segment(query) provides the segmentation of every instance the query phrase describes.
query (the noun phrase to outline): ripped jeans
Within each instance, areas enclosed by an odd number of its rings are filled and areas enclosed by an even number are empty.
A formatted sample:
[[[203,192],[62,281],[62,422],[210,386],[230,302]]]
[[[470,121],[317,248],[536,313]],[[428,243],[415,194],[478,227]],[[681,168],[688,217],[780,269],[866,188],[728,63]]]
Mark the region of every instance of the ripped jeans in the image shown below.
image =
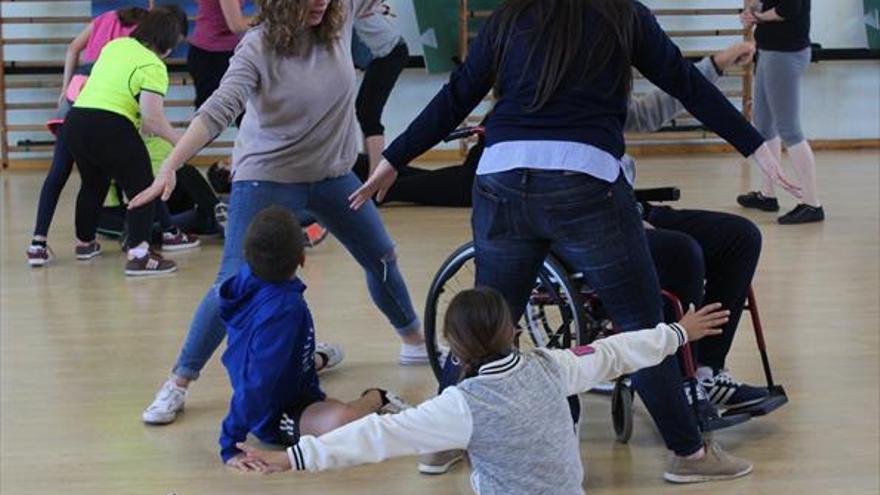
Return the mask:
[[[280,205],[290,209],[300,217],[312,215],[339,240],[365,271],[368,289],[375,304],[386,317],[400,336],[407,336],[419,331],[421,326],[411,302],[406,285],[397,265],[393,242],[386,231],[376,207],[370,201],[357,211],[349,209],[348,196],[361,186],[361,181],[352,173],[343,176],[310,183],[282,183],[263,181],[233,181],[223,256],[216,281],[207,292],[193,317],[190,328],[173,372],[177,376],[195,379],[227,334],[220,318],[217,290],[223,281],[237,273],[243,259],[243,240],[250,221],[258,212],[272,205]]]

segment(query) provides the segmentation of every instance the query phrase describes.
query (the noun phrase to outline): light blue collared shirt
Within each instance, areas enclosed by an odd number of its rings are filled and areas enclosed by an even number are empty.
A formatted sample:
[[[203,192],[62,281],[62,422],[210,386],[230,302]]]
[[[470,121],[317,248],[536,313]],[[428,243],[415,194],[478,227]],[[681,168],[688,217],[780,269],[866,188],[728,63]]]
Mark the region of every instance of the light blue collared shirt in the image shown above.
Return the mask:
[[[477,175],[483,175],[508,171],[521,168],[544,170],[559,170],[583,173],[611,183],[615,182],[622,171],[630,184],[634,182],[635,174],[634,162],[626,155],[620,160],[605,151],[593,146],[583,143],[567,141],[537,140],[535,141],[506,141],[492,145],[484,150],[477,169]]]

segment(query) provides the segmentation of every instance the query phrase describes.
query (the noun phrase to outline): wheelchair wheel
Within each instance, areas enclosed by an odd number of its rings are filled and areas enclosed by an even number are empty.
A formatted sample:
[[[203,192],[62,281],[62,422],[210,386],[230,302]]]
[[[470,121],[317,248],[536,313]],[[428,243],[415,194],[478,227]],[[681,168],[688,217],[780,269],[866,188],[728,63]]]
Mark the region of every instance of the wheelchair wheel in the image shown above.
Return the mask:
[[[577,285],[573,283],[560,263],[551,256],[546,259],[540,269],[521,324],[530,339],[519,339],[518,345],[523,350],[539,347],[566,347],[583,342],[583,332],[585,317]],[[441,266],[434,278],[429,290],[425,307],[424,325],[426,342],[432,370],[439,382],[443,366],[441,351],[446,345],[442,337],[442,318],[453,297],[459,292],[473,287],[475,283],[475,251],[472,243],[467,243],[453,252]]]
[[[618,378],[615,383],[611,398],[612,420],[617,441],[621,443],[625,444],[631,439],[633,428],[633,401],[634,395],[633,390],[628,378]]]

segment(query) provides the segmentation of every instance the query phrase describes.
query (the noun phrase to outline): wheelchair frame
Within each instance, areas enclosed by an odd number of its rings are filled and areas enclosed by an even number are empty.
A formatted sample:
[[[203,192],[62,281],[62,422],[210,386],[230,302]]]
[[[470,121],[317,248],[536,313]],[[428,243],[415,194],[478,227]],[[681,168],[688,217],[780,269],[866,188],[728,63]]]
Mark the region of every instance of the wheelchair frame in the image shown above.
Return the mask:
[[[596,314],[598,295],[584,283],[582,273],[573,273],[551,253],[541,266],[524,315],[527,332],[535,345],[566,349],[573,345],[585,345],[595,340],[604,329],[606,334],[616,332],[605,317]],[[756,417],[768,414],[787,403],[788,399],[783,387],[774,382],[762,326],[754,291],[750,286],[745,307],[751,317],[769,394],[767,399],[756,405],[728,411],[707,420],[698,415],[701,431],[707,432],[736,425]],[[469,242],[456,249],[444,262],[436,273],[428,292],[425,308],[424,326],[428,352],[435,377],[440,381],[443,372],[438,343],[440,320],[436,304],[445,291],[444,286],[476,253],[473,243]],[[616,378],[611,397],[613,427],[618,441],[625,444],[632,435],[634,395],[628,377]],[[558,305],[565,320],[560,328],[551,333],[553,329],[547,327],[547,322],[531,318],[534,309],[542,310],[545,305]],[[691,387],[692,397],[696,397],[696,370],[690,347],[687,343],[680,351],[686,377]],[[677,320],[683,315],[682,304],[678,297],[667,291],[663,291],[664,298],[672,304]],[[698,402],[693,400],[693,408],[697,409]],[[661,195],[654,189],[655,197]],[[547,339],[538,339],[541,334]],[[540,324],[545,328],[536,328]]]

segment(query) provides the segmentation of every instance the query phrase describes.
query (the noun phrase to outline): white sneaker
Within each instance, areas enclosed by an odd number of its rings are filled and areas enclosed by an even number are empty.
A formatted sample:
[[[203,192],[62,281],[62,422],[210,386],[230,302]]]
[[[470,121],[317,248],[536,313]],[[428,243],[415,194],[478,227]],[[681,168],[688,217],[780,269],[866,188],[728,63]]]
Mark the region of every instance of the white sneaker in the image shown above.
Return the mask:
[[[343,349],[339,344],[332,344],[320,342],[317,342],[315,348],[315,354],[322,354],[325,358],[325,362],[323,367],[318,372],[324,372],[337,366],[341,363],[345,356]]]
[[[399,355],[399,364],[403,366],[414,366],[429,365],[428,352],[425,344],[410,344],[402,343]],[[440,354],[440,363],[445,363],[449,350],[446,346],[440,346],[439,352]]]
[[[463,460],[465,451],[456,449],[421,455],[418,459],[418,471],[423,474],[432,475],[444,474],[451,470],[455,464]]]
[[[175,419],[178,413],[184,409],[187,392],[187,388],[178,386],[172,378],[165,382],[157,393],[155,398],[151,405],[144,410],[142,417],[144,423],[156,425],[162,425],[172,423]]]

